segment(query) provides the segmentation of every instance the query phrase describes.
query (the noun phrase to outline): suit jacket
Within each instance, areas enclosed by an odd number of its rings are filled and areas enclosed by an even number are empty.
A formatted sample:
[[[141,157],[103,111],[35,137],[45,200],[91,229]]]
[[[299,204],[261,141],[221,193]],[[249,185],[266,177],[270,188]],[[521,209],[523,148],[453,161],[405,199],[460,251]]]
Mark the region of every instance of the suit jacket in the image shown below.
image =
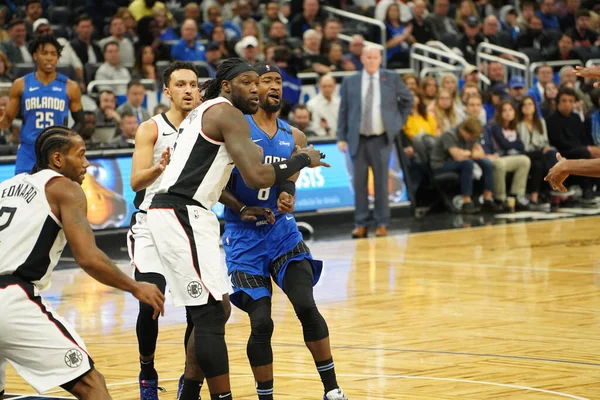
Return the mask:
[[[122,116],[125,112],[129,112],[134,114],[135,116],[136,114],[135,109],[130,103],[126,102],[120,106],[116,109],[117,113]],[[149,113],[142,105],[141,108],[141,112],[142,122],[143,122],[151,118],[150,114]]]
[[[399,74],[392,70],[380,69],[380,77],[381,109],[385,129],[390,145],[394,141],[404,127],[407,118],[411,111],[413,100],[413,94],[405,85],[400,78]],[[358,72],[344,78],[340,91],[341,102],[338,117],[337,137],[339,141],[344,141],[348,142],[350,152],[352,156],[356,155],[359,145],[362,110],[362,72]]]
[[[5,54],[11,63],[11,64],[24,63],[23,55],[19,49],[15,44],[15,43],[9,40],[9,41],[2,42],[2,48]]]
[[[440,40],[446,32],[446,28],[444,22],[444,18],[434,13],[432,13],[427,16],[425,20],[425,24],[429,26],[433,35],[436,40]],[[453,27],[458,35],[459,31],[458,28],[454,20],[450,18],[450,22]]]
[[[87,45],[83,42],[77,38],[70,41],[70,43],[77,56],[80,60],[83,65],[88,64],[88,56]],[[97,44],[92,42],[91,45],[92,46],[97,59],[98,64],[104,62],[102,50],[100,48]]]

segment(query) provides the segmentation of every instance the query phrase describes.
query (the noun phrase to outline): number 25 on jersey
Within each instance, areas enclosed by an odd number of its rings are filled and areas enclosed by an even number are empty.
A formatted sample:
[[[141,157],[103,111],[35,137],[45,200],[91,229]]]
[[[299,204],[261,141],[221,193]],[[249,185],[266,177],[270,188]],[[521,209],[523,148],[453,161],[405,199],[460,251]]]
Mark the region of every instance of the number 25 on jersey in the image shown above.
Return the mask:
[[[47,112],[37,111],[35,112],[36,122],[36,129],[44,129],[50,126],[54,125],[54,117],[53,112]]]

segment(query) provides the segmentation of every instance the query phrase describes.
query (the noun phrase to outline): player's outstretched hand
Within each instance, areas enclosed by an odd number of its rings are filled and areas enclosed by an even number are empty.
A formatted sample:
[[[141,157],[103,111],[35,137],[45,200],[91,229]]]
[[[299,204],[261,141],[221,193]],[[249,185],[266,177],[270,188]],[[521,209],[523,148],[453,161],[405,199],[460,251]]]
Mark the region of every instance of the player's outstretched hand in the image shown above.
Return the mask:
[[[278,211],[280,214],[291,213],[294,211],[295,199],[293,198],[295,197],[290,194],[286,192],[281,192],[278,198],[277,206],[278,204]]]
[[[240,216],[242,221],[248,222],[252,222],[257,221],[258,217],[264,217],[267,222],[272,225],[275,223],[275,218],[274,214],[271,209],[263,207],[257,207],[251,206],[253,207],[245,207],[242,212]]]
[[[132,293],[138,300],[149,305],[153,307],[154,310],[153,319],[157,318],[159,314],[164,316],[164,303],[165,299],[164,296],[155,284],[144,282],[137,282],[135,290]]]
[[[326,167],[330,167],[330,165],[322,161],[323,158],[325,158],[325,154],[321,153],[319,150],[315,149],[313,145],[304,148],[300,148],[296,147],[296,153],[305,153],[310,157],[311,161],[310,168],[313,168],[322,166]]]
[[[558,162],[551,168],[544,180],[550,183],[550,184],[554,190],[558,190],[562,192],[566,192],[567,188],[562,184],[569,175],[566,171],[566,159],[561,156],[560,153],[557,153],[557,158]]]
[[[171,154],[170,153],[170,146],[167,146],[161,155],[161,159],[159,161],[156,165],[156,168],[162,172],[166,169],[167,164],[169,163]]]

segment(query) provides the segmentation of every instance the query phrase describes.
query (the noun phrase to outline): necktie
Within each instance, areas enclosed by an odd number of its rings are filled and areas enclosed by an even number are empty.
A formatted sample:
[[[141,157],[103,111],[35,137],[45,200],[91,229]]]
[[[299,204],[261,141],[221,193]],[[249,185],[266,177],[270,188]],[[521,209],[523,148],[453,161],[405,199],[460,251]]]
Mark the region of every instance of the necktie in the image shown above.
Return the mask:
[[[369,75],[369,82],[366,95],[364,100],[362,114],[362,119],[361,128],[362,132],[365,136],[369,136],[373,134],[372,110],[373,106],[374,96],[374,91],[373,76]]]
[[[137,121],[138,119],[138,124],[141,124],[143,122],[142,119],[141,113],[139,108],[136,109]]]

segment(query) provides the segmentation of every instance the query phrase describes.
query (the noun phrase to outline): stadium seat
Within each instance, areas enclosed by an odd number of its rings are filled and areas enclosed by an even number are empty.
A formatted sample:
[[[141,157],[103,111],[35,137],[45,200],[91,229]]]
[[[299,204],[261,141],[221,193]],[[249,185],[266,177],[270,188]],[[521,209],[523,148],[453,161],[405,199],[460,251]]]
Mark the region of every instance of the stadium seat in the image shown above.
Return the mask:
[[[9,144],[2,144],[4,145],[0,145],[0,156],[9,156],[11,153],[11,145]]]
[[[430,159],[435,145],[439,138],[426,134],[420,134],[413,139],[413,148],[416,154],[424,165],[427,173],[423,180],[422,185],[423,189],[435,192],[439,195],[431,197],[441,201],[448,210],[452,212],[459,212],[460,210],[455,207],[452,201],[452,197],[459,192],[460,182],[460,176],[456,173],[446,173],[434,175],[430,165]]]
[[[62,74],[68,77],[69,79],[74,80],[76,79],[75,70],[72,65],[59,65],[57,68],[57,72]]]
[[[48,18],[51,24],[55,24],[70,25],[72,21],[71,20],[72,13],[70,7],[58,6],[53,7],[49,7],[48,12]]]
[[[86,82],[90,82],[90,81],[94,80],[96,72],[100,66],[101,64],[98,63],[92,64],[89,63],[84,65],[84,77]]]
[[[17,63],[12,66],[11,69],[12,72],[14,77],[17,78],[21,77],[29,73],[34,72],[36,67],[34,63]]]
[[[172,13],[173,17],[177,24],[182,24],[185,18],[184,13],[184,8],[178,7],[174,8],[171,8],[170,11]]]
[[[195,61],[194,64],[197,70],[198,76],[200,78],[209,78],[211,77],[210,72],[210,68],[206,62],[202,61]]]
[[[71,28],[69,26],[65,25],[51,25],[53,31],[55,36],[60,38],[61,37],[66,39],[69,40],[73,38],[73,32]]]

